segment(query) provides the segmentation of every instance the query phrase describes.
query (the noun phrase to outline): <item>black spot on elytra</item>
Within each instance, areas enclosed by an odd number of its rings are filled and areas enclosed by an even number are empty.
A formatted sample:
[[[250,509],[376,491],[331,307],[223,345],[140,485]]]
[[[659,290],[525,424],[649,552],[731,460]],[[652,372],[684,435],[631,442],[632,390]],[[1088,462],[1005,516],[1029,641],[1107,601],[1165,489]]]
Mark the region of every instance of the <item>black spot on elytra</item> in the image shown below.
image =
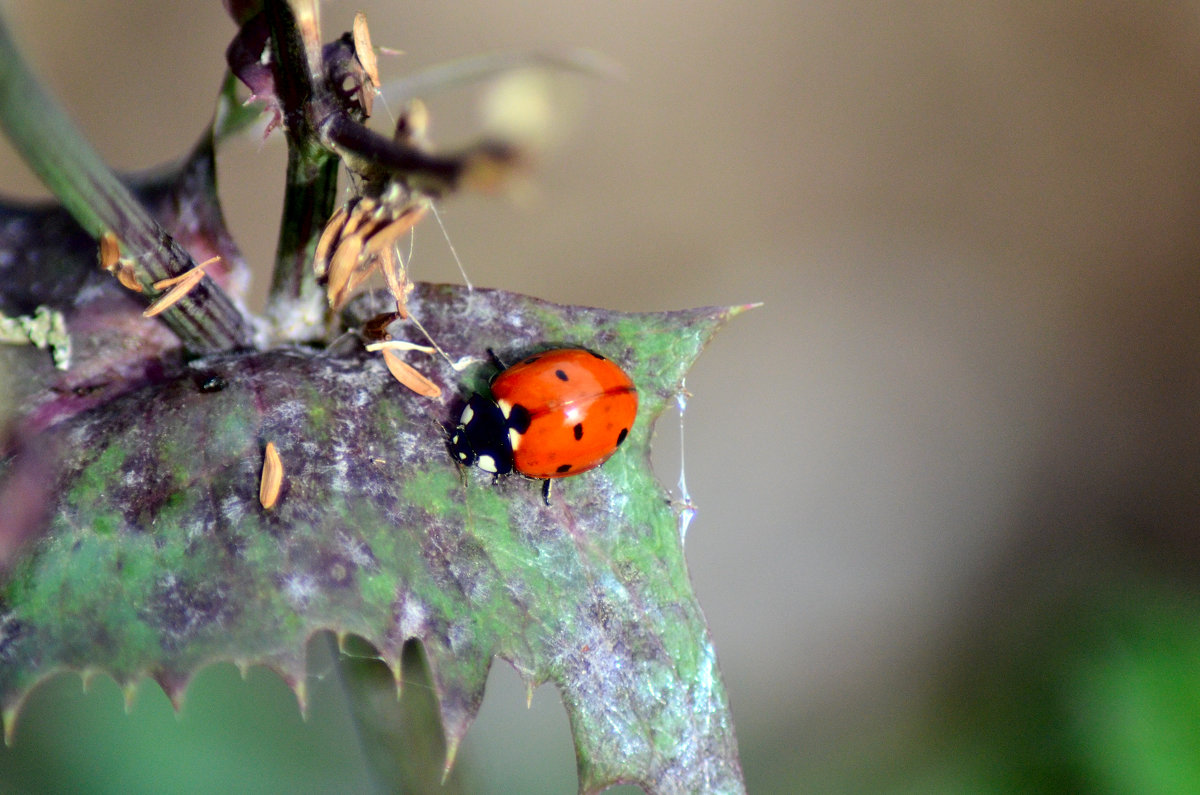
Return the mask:
[[[509,428],[516,431],[519,434],[524,434],[529,428],[529,423],[533,423],[533,418],[529,413],[529,409],[519,404],[514,404],[509,414]]]
[[[531,423],[531,415],[528,409],[520,404],[514,404],[510,412],[508,419],[508,427],[520,434],[524,434],[528,429]]]
[[[566,473],[570,471],[572,467],[570,464],[563,464],[558,467],[556,471],[557,473],[562,474]]]
[[[582,439],[583,435],[583,427],[582,423],[577,423],[573,429],[574,437],[577,441]]]
[[[617,439],[616,445],[619,446],[625,441],[627,437],[629,432],[629,428],[623,428],[620,432]]]
[[[555,374],[558,379],[564,382],[568,381],[568,377],[564,371],[560,369],[556,369]]]

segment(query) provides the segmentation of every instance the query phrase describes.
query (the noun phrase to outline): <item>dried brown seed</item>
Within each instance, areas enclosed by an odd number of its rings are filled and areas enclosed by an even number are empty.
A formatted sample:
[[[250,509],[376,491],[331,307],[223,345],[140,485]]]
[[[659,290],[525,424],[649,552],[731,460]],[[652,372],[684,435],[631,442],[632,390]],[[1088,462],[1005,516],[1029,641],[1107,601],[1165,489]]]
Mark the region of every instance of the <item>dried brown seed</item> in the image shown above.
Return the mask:
[[[260,502],[263,508],[269,510],[276,506],[281,490],[284,471],[281,459],[273,442],[268,442],[265,449],[259,496]]]
[[[374,199],[366,197],[361,197],[356,200],[352,201],[348,210],[349,216],[342,230],[343,238],[359,232],[360,227],[365,223],[369,223],[375,220],[380,203]]]
[[[436,398],[441,395],[441,389],[426,377],[390,350],[385,348],[381,351],[386,365],[393,376],[402,384],[414,392],[425,397]]]
[[[154,283],[155,290],[170,287],[169,291],[164,294],[152,303],[143,313],[143,317],[153,317],[159,314],[179,301],[199,284],[206,274],[202,266],[197,266],[181,275],[158,281]]]
[[[356,265],[347,281],[345,290],[346,296],[353,294],[374,272],[378,265],[378,259],[360,255]]]

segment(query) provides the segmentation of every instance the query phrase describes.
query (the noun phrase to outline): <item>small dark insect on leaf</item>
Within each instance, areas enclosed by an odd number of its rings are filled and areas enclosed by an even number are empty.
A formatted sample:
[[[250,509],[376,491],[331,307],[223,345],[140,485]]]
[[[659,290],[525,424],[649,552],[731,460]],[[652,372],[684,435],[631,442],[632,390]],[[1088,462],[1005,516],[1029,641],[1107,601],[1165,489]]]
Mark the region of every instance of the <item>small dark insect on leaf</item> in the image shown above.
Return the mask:
[[[281,490],[284,472],[281,459],[273,442],[268,442],[265,449],[259,496],[260,502],[263,508],[269,510],[276,506]]]
[[[205,373],[198,376],[196,379],[197,388],[204,393],[213,393],[218,392],[224,389],[228,386],[228,382],[222,376],[211,373]]]

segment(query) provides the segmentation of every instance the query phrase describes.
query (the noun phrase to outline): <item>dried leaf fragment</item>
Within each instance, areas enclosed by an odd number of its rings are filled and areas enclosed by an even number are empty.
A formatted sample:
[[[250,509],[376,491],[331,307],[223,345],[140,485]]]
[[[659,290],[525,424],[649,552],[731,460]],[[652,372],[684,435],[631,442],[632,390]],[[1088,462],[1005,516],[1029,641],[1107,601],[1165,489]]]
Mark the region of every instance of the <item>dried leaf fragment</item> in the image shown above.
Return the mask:
[[[440,397],[442,389],[390,350],[384,347],[381,351],[386,365],[393,376],[402,384],[414,392],[422,396],[432,398]]]
[[[284,472],[281,458],[273,442],[267,442],[264,455],[263,467],[260,481],[259,500],[264,509],[269,510],[276,506],[281,490]]]

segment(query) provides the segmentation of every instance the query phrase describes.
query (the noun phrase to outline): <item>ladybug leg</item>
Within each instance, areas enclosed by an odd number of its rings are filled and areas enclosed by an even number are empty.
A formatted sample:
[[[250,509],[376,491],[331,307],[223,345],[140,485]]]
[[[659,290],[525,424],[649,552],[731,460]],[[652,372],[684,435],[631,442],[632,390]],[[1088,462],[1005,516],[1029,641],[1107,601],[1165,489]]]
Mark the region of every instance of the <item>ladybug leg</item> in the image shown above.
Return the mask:
[[[543,480],[542,493],[543,501],[546,506],[550,506],[550,497],[552,480],[548,478]]]

